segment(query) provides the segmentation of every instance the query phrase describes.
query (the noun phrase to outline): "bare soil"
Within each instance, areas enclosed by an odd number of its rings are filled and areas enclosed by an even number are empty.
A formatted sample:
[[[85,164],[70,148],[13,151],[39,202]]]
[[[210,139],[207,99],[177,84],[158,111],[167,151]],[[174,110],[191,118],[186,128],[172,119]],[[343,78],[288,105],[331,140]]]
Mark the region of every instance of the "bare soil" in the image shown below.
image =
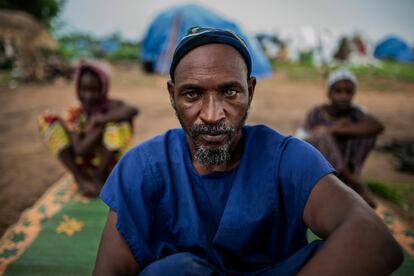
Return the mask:
[[[60,81],[52,84],[21,85],[14,90],[0,86],[0,171],[1,175],[0,182],[0,236],[8,226],[16,222],[21,212],[32,205],[44,192],[52,184],[64,174],[64,168],[59,162],[47,149],[38,133],[36,117],[45,110],[63,112],[67,106],[77,104],[73,83]],[[281,72],[268,79],[259,80],[248,121],[251,124],[266,124],[285,134],[293,134],[310,108],[326,100],[325,88],[323,81],[291,81]],[[112,67],[111,96],[128,102],[138,107],[141,112],[135,121],[135,136],[132,144],[136,144],[170,128],[180,127],[170,106],[166,86],[166,76],[148,75],[141,72],[137,65],[118,65]],[[376,91],[362,84],[356,96],[356,102],[366,108],[386,124],[386,131],[379,139],[379,144],[393,139],[406,140],[414,140],[414,84],[396,83],[385,90]],[[414,186],[414,174],[401,173],[393,169],[392,155],[382,152],[372,152],[363,170],[363,178],[395,183],[409,183]],[[414,213],[411,209],[407,210],[394,206],[399,213],[413,226],[414,222]],[[414,209],[414,198],[410,198],[410,204]]]

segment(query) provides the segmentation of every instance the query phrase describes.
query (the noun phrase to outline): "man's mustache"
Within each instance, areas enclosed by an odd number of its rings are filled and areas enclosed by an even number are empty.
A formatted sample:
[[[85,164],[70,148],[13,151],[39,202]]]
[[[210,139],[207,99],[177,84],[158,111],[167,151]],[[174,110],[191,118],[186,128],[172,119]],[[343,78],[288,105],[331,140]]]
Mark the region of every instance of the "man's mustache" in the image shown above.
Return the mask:
[[[193,138],[198,136],[199,135],[203,134],[212,135],[219,135],[224,134],[231,135],[235,132],[235,128],[231,126],[224,123],[218,123],[216,124],[197,124],[192,126],[190,130],[190,134]]]

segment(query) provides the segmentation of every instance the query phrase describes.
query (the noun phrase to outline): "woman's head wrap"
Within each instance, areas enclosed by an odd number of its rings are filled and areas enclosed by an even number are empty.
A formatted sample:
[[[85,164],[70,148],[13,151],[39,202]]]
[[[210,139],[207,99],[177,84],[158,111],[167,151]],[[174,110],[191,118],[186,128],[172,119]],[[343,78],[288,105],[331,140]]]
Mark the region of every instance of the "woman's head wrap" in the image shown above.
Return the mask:
[[[181,59],[188,53],[192,50],[203,45],[210,44],[226,44],[231,46],[237,50],[241,55],[245,61],[247,66],[248,74],[249,78],[252,70],[252,63],[250,55],[245,42],[235,33],[229,30],[212,28],[192,27],[188,32],[181,40],[175,50],[169,72],[171,80],[174,80],[174,74],[176,67]]]
[[[101,99],[99,105],[94,107],[84,107],[87,113],[93,114],[99,112],[105,112],[109,105],[108,93],[109,89],[109,74],[105,72],[105,70],[97,65],[90,62],[83,62],[77,69],[75,75],[75,81],[77,96],[80,100],[80,91],[79,87],[81,78],[84,72],[93,72],[98,78],[100,85],[100,93]]]
[[[327,82],[327,86],[328,92],[330,92],[333,85],[339,81],[344,80],[350,81],[354,86],[355,88],[357,85],[357,79],[355,75],[350,71],[346,69],[339,69],[330,73]]]

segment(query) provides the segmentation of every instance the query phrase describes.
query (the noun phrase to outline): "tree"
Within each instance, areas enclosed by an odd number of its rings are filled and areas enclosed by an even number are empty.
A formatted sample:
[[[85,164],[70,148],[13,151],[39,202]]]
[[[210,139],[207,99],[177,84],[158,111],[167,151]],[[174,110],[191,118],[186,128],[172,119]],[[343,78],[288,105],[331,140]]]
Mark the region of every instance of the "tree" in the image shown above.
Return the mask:
[[[4,9],[19,10],[24,11],[30,14],[40,21],[43,25],[49,28],[51,27],[51,23],[53,19],[58,15],[62,8],[66,0],[0,0],[0,9]]]

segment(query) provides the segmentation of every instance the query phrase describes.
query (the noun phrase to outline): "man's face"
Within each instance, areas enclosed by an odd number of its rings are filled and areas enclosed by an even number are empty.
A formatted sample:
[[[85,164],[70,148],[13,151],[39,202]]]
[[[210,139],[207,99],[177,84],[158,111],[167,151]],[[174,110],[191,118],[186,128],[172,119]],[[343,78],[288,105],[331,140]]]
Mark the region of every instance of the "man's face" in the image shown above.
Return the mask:
[[[332,87],[329,93],[329,98],[331,101],[333,107],[338,111],[344,111],[348,110],[351,106],[353,97],[355,93],[355,88],[351,81],[346,80],[342,80],[337,82],[332,86]]]
[[[177,65],[174,76],[176,81],[168,81],[168,88],[172,105],[183,128],[186,132],[193,158],[199,161],[203,166],[208,167],[215,165],[225,164],[231,160],[232,152],[241,139],[241,129],[247,117],[247,113],[253,96],[256,81],[254,77],[247,79],[247,67],[241,55],[231,46],[219,44],[209,44],[197,48],[188,53]]]
[[[83,106],[88,107],[93,107],[99,105],[101,101],[101,93],[100,82],[98,78],[92,74],[87,72],[81,75],[79,83],[79,98]]]

